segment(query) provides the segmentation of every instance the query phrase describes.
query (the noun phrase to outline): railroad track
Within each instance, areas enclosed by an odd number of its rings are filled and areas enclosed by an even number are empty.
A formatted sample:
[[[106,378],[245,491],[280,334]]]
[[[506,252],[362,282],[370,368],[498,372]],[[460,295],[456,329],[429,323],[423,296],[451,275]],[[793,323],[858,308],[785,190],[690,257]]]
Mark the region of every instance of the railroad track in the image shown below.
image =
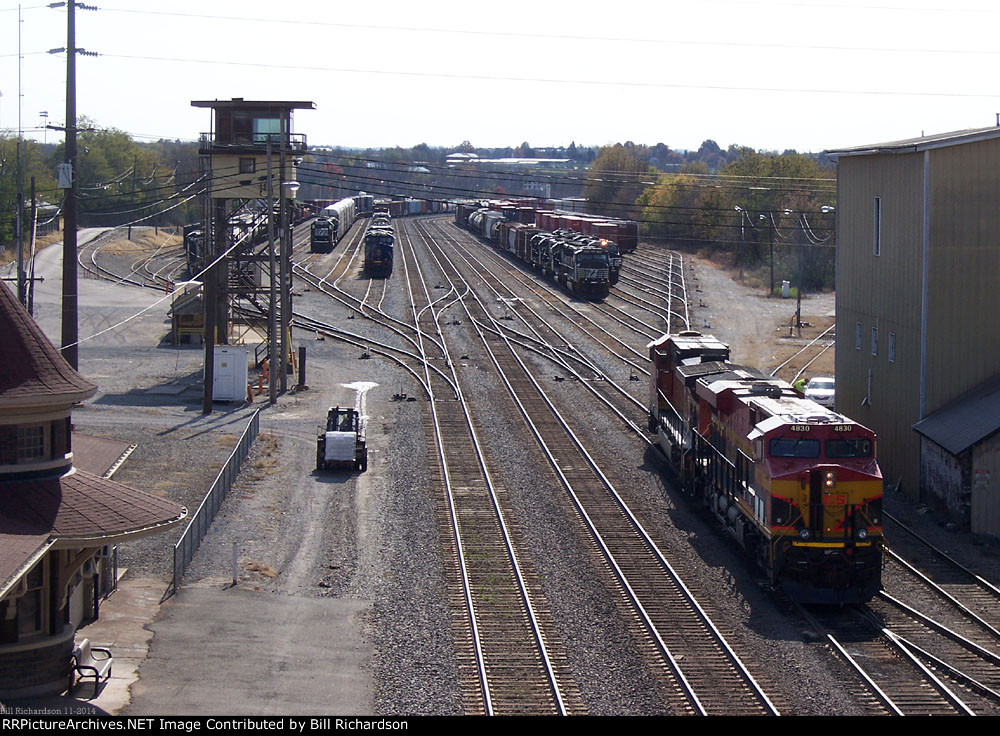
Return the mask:
[[[635,517],[546,394],[528,366],[520,358],[499,327],[489,330],[478,329],[479,337],[555,473],[566,490],[610,569],[614,571],[618,587],[658,654],[662,671],[673,683],[671,705],[676,712],[732,714],[777,713],[776,709]],[[434,254],[452,289],[472,324],[489,324],[495,321],[486,305],[467,286],[459,268],[451,261],[450,249],[438,248],[429,237],[425,242]]]
[[[899,565],[905,568],[906,573],[932,588],[939,599],[946,602],[968,620],[975,622],[981,630],[993,642],[1000,642],[1000,588],[958,562],[945,552],[917,534],[889,513],[883,513],[883,518],[890,523],[891,528],[898,529],[903,534],[894,534],[891,553]]]
[[[800,614],[858,676],[870,694],[881,706],[885,715],[974,715],[973,711],[960,694],[918,657],[909,641],[881,623],[876,614],[864,607],[848,607],[847,616],[842,608],[810,611],[796,604]]]
[[[120,227],[109,230],[78,249],[77,260],[80,268],[90,277],[146,288],[150,288],[162,291],[171,287],[180,271],[186,267],[183,247],[161,245],[152,253],[133,260],[127,268],[120,267],[116,269],[100,263],[100,253],[126,227]],[[166,234],[165,239],[171,236]]]
[[[429,390],[431,422],[428,428],[438,455],[437,478],[447,500],[448,518],[461,585],[452,587],[453,609],[461,608],[468,620],[467,636],[458,637],[467,652],[459,660],[463,684],[463,699],[466,713],[506,714],[583,712],[582,701],[563,662],[541,589],[530,573],[522,570],[518,548],[519,533],[503,503],[504,492],[495,482],[464,397],[441,324],[445,312],[460,296],[453,288],[435,296],[402,226],[397,231],[419,348],[424,364],[424,381]],[[431,363],[446,363],[448,371],[434,372]],[[424,340],[425,335],[440,335],[440,342]]]
[[[787,358],[772,369],[768,375],[783,378],[789,383],[793,384],[821,358],[830,350],[835,347],[835,325],[831,325],[814,338],[807,340]]]

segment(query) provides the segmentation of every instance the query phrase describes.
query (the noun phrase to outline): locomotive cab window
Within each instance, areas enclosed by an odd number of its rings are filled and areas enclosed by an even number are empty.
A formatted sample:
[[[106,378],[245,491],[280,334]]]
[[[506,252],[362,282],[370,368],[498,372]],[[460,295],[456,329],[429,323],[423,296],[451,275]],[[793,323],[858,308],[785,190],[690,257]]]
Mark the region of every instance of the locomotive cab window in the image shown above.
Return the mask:
[[[869,438],[840,438],[826,440],[825,445],[826,458],[863,458],[872,457],[873,454],[872,443]]]
[[[776,458],[818,458],[820,453],[820,441],[815,439],[781,438],[772,438],[769,443],[769,456]]]

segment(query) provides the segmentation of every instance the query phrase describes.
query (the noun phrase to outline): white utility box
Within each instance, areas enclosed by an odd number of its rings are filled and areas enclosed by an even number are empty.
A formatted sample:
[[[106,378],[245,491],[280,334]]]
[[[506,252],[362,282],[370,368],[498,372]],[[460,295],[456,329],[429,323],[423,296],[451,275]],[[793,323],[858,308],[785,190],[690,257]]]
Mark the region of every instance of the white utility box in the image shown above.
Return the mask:
[[[212,399],[216,401],[242,401],[246,399],[248,388],[248,349],[244,347],[224,346],[217,346],[214,352],[214,369]]]

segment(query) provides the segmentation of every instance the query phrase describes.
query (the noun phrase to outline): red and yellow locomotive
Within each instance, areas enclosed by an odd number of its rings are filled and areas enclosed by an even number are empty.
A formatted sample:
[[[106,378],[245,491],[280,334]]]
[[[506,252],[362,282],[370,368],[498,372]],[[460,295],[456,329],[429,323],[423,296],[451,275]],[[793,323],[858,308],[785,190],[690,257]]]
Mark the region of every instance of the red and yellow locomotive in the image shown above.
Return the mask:
[[[870,600],[881,587],[882,543],[882,476],[875,458],[875,436],[870,430],[802,396],[786,382],[729,362],[729,347],[714,338],[694,332],[663,336],[649,345],[653,367],[649,425],[684,490],[699,499],[765,570],[772,584],[805,603],[850,603]]]

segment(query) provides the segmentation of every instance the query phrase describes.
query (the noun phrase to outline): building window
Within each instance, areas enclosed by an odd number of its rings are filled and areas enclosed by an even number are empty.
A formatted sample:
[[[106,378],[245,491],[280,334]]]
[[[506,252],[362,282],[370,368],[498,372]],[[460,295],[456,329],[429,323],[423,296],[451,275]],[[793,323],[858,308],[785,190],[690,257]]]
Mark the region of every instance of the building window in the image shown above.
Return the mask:
[[[881,246],[881,197],[874,197],[874,221],[873,244],[873,251],[875,256],[880,256]]]
[[[871,353],[873,356],[877,356],[878,342],[878,328],[873,326],[871,333]]]
[[[265,143],[269,140],[275,143],[281,140],[281,118],[254,118],[252,122],[253,128],[253,142],[256,144]]]
[[[250,173],[255,173],[255,165],[256,161],[255,158],[239,158],[239,173],[243,174]]]
[[[17,462],[29,462],[47,458],[46,439],[46,425],[35,425],[33,426],[21,426],[17,428]]]
[[[888,352],[888,359],[890,363],[895,363],[896,334],[891,331],[889,335]]]
[[[856,326],[856,350],[862,350],[862,323],[857,321]]]
[[[46,564],[44,559],[36,565],[25,577],[26,593],[16,599],[17,630],[18,639],[45,633],[46,614],[45,575]]]

